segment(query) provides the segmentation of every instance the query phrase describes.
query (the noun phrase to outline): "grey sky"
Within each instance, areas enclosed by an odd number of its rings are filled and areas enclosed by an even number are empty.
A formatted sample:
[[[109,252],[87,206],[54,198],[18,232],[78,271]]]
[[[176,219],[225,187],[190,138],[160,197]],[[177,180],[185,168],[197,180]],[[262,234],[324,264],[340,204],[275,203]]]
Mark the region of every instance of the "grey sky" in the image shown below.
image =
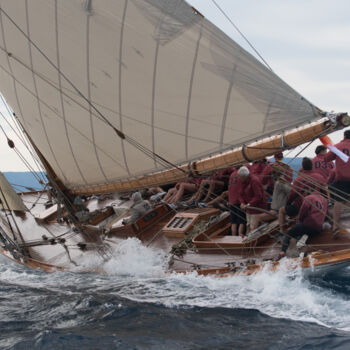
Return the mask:
[[[350,111],[348,99],[350,95],[350,0],[216,0],[226,13],[255,46],[255,47],[278,75],[307,99],[323,110],[329,111],[333,110],[339,112]],[[212,0],[187,0],[190,4],[199,10],[203,15],[250,52],[252,51],[241,37],[215,6]],[[6,140],[1,133],[0,145],[1,171],[27,170],[14,153],[7,147]],[[331,135],[333,141],[339,141],[342,137],[342,131]],[[315,143],[312,148],[303,154],[312,156]],[[4,125],[2,117],[0,125]],[[19,147],[19,142],[15,143]]]
[[[346,0],[248,0],[244,1],[232,0],[218,0],[216,1],[231,19],[249,39],[264,58],[278,75],[306,98],[319,107],[324,110],[348,111],[349,107],[348,98],[350,91],[350,1]],[[190,3],[205,15],[211,21],[245,48],[247,48],[245,42],[215,6],[212,0],[190,0]],[[252,49],[247,50],[252,53]]]
[[[216,2],[249,40],[273,69],[280,77],[312,103],[325,111],[350,112],[349,104],[350,88],[350,1],[344,0],[216,0]],[[255,54],[211,0],[189,0],[192,6],[198,9],[203,15],[256,57]],[[320,142],[316,141],[305,151],[300,156],[315,156],[313,151]],[[331,139],[335,142],[341,141],[344,132],[340,131],[331,134]],[[302,148],[300,147],[288,155],[294,156]]]

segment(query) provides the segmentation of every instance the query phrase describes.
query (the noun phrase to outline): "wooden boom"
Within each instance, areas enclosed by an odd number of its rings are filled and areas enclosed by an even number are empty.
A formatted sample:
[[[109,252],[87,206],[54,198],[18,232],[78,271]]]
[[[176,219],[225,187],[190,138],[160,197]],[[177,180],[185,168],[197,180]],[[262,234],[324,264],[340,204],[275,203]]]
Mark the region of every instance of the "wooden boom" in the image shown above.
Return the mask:
[[[180,165],[178,168],[173,168],[150,174],[144,176],[116,182],[110,184],[81,186],[75,189],[70,189],[71,194],[92,194],[114,192],[123,192],[143,188],[152,187],[165,184],[174,183],[185,179],[190,176],[197,176],[228,167],[258,160],[284,150],[294,148],[301,144],[312,141],[317,138],[350,125],[350,118],[347,113],[337,115],[336,119],[331,121],[329,118],[322,118],[316,121],[300,127],[245,145],[187,164]]]

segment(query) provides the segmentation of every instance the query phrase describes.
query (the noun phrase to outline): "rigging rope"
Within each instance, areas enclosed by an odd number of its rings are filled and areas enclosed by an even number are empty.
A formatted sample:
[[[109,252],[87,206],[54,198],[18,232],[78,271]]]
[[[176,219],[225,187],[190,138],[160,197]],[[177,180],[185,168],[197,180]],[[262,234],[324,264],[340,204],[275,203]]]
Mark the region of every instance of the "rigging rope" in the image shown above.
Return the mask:
[[[14,133],[16,136],[27,150],[32,158],[39,171],[40,175],[42,171],[33,151],[28,145],[28,141],[26,141],[25,136],[18,126],[18,122],[16,118],[14,113],[11,113],[7,104],[2,95],[0,93],[0,97],[3,103],[7,109],[9,113],[9,115],[12,115],[14,119],[15,123],[14,123],[17,128],[18,132],[16,131],[7,119],[4,114],[0,111],[0,113],[3,118],[8,125]],[[45,181],[44,177],[41,179]],[[9,139],[7,136],[6,134],[7,139]]]
[[[218,4],[215,0],[211,0],[214,4],[225,17],[232,25],[254,51],[258,56],[264,63],[271,72],[273,72],[272,68],[270,66],[265,60],[262,56],[247,38],[240,30],[237,26],[229,17],[225,12]]]
[[[33,147],[27,138],[27,136],[18,119],[15,113],[12,114],[12,115],[16,126],[20,133],[22,134],[25,141],[26,147],[32,158],[37,168],[38,174],[39,174],[41,178],[44,184],[47,180],[44,174],[45,173],[45,169],[40,160]]]
[[[30,172],[36,179],[40,184],[42,182],[38,174],[32,167],[29,163],[24,157],[21,153],[16,147],[13,141],[9,138],[7,134],[1,125],[0,124],[0,128],[5,136],[7,140],[9,147],[13,149],[17,155],[27,168]]]

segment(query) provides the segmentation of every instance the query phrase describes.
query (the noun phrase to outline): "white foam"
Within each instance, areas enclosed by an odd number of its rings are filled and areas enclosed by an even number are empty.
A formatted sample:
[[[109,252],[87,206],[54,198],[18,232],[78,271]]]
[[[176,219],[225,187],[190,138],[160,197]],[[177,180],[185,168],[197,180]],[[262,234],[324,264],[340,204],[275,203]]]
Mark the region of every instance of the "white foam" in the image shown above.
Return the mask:
[[[148,277],[163,276],[168,259],[164,251],[148,248],[142,244],[140,240],[136,238],[127,238],[129,239],[121,240],[111,246],[112,250],[110,252],[111,257],[108,261],[104,261],[102,257],[95,252],[89,252],[85,254],[83,258],[79,262],[79,266],[75,269],[78,271],[94,270],[99,270],[109,275],[141,277]]]
[[[139,277],[146,277],[163,276],[166,264],[167,264],[167,256],[163,251],[145,247],[137,238],[128,238],[128,239],[121,241],[115,248],[112,259],[111,259],[103,265],[104,270],[109,274],[114,275],[125,275]]]
[[[135,281],[123,289],[120,294],[135,301],[143,301],[161,303],[169,307],[190,306],[235,308],[256,309],[273,317],[284,318],[300,321],[314,322],[324,326],[333,327],[345,330],[350,330],[350,316],[348,312],[350,302],[343,296],[335,295],[332,291],[318,287],[303,279],[300,272],[296,271],[293,277],[282,270],[276,273],[265,271],[253,276],[237,276],[225,278],[205,277],[194,274],[186,275],[174,274],[162,280]]]
[[[349,296],[338,293],[330,288],[322,287],[303,278],[300,269],[291,273],[286,267],[286,263],[282,262],[281,270],[272,274],[267,268],[259,274],[248,276],[238,276],[222,278],[199,276],[195,273],[186,275],[180,274],[165,275],[163,271],[167,258],[162,252],[144,247],[136,238],[125,240],[116,246],[113,259],[106,263],[102,263],[101,258],[90,256],[86,263],[92,266],[101,266],[109,275],[100,274],[58,273],[50,274],[27,268],[0,258],[0,280],[25,286],[38,287],[53,290],[57,293],[86,293],[86,291],[116,295],[140,302],[149,302],[162,304],[168,307],[190,307],[194,306],[256,309],[270,316],[301,321],[308,321],[339,329],[350,330]]]

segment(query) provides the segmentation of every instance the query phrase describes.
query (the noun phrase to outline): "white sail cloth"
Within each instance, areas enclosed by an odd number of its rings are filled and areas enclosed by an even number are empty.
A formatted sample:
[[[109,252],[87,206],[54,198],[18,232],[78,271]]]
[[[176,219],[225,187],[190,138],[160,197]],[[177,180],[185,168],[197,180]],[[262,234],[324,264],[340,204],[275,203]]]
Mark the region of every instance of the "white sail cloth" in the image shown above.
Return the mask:
[[[162,168],[155,158],[149,157],[129,143],[121,140],[113,130],[62,76],[65,75],[86,98],[118,129],[147,148],[175,164],[182,164],[285,129],[318,117],[315,108],[268,69],[182,0],[42,0],[26,1],[0,0],[0,89],[16,113],[28,134],[65,185],[71,189],[89,185],[105,184],[156,171]]]

